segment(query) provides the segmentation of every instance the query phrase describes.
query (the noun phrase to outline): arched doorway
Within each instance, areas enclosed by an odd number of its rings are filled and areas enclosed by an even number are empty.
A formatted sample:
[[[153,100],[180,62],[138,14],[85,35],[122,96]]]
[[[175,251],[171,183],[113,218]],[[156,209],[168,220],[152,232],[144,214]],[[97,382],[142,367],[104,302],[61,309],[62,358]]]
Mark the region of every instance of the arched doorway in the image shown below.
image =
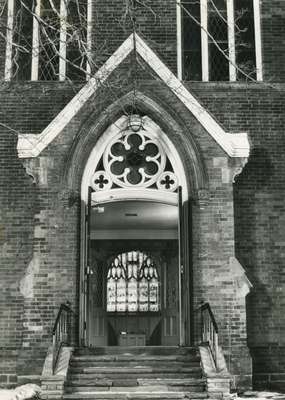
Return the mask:
[[[185,256],[190,239],[186,240],[188,226],[182,215],[183,205],[187,203],[188,195],[185,172],[182,163],[174,146],[156,123],[146,116],[133,115],[128,117],[123,116],[106,130],[91,152],[84,171],[81,191],[82,201],[81,280],[83,289],[80,306],[80,322],[81,342],[89,346],[112,345],[183,345],[189,342],[190,274],[189,263]]]

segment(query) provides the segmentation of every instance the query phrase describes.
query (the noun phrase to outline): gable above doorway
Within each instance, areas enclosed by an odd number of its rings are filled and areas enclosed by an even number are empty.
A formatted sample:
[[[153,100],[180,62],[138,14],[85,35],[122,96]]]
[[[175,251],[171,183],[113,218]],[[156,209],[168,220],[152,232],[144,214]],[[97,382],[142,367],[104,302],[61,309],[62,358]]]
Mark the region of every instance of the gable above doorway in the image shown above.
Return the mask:
[[[246,133],[237,133],[233,134],[226,132],[223,128],[200,103],[174,74],[169,69],[138,34],[135,33],[130,35],[114,53],[97,72],[50,123],[40,134],[20,134],[18,138],[18,143],[17,147],[19,158],[35,158],[56,138],[83,106],[107,79],[110,75],[126,58],[132,51],[136,52],[165,84],[177,98],[186,107],[224,151],[229,157],[248,157],[250,148],[248,138]]]

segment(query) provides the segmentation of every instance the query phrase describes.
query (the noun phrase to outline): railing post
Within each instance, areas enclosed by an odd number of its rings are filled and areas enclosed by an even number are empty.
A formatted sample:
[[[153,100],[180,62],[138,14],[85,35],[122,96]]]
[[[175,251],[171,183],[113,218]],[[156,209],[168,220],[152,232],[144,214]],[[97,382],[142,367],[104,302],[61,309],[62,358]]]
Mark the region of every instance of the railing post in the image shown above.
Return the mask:
[[[55,365],[55,355],[56,339],[56,335],[57,334],[53,333],[52,340],[52,372],[54,375]]]
[[[197,343],[207,343],[213,359],[213,361],[217,369],[218,351],[218,328],[213,314],[210,305],[206,303],[200,306],[197,311],[199,311],[198,316],[201,320],[200,322],[201,324],[199,328],[200,330],[200,340],[197,340]]]
[[[215,351],[214,349],[215,355],[215,363],[217,368],[218,366],[218,335],[215,331],[214,340],[214,345]]]
[[[201,307],[201,323],[200,321],[201,325],[201,334],[200,339],[203,343],[204,339],[204,325],[203,314],[203,310]]]
[[[62,304],[60,307],[53,329],[52,342],[52,364],[53,374],[54,374],[60,349],[63,344],[70,345],[71,333],[70,331],[71,327],[71,315],[72,311],[68,305]]]
[[[70,310],[68,313],[68,334],[67,338],[69,345],[71,342],[71,324],[72,326],[71,321],[72,323],[71,319],[72,315]]]
[[[62,340],[63,338],[63,342],[67,342],[67,313],[66,311],[63,315],[63,323],[64,329],[63,336]]]

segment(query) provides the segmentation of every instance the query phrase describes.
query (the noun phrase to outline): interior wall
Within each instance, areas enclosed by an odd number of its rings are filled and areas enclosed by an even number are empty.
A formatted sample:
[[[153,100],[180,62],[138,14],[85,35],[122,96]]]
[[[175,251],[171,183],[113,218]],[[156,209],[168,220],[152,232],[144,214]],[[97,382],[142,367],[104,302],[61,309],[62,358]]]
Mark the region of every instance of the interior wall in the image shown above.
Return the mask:
[[[177,280],[178,268],[178,257],[177,259],[178,245],[177,240],[153,240],[146,239],[142,240],[99,240],[91,242],[91,267],[94,272],[90,279],[94,282],[91,295],[97,298],[96,305],[101,308],[106,320],[106,334],[109,333],[105,343],[112,345],[118,345],[120,331],[121,332],[146,334],[146,344],[151,345],[172,344],[178,344],[177,339],[165,338],[173,335],[173,329],[178,335],[178,326],[173,326],[170,331],[165,325],[165,320],[172,318],[174,313],[177,317],[178,306],[177,300],[179,295],[177,294],[178,288]],[[115,256],[124,252],[133,251],[137,250],[144,252],[148,254],[154,259],[157,266],[161,284],[160,289],[160,302],[161,308],[159,313],[146,313],[122,314],[106,313],[106,291],[108,267]],[[95,330],[94,323],[91,315],[90,320],[90,329]],[[94,341],[91,337],[93,333],[89,332],[89,341]],[[97,276],[97,270],[100,270],[100,277]],[[178,318],[174,322],[178,324]],[[91,314],[93,310],[88,310]]]

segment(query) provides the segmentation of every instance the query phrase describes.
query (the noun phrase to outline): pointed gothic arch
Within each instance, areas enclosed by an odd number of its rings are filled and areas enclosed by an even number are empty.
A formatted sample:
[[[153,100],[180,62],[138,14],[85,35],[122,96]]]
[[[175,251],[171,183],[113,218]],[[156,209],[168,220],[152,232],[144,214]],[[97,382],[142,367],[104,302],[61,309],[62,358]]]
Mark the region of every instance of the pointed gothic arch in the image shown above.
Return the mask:
[[[64,175],[65,182],[75,191],[80,185],[81,209],[81,244],[80,293],[84,293],[86,283],[85,278],[87,261],[86,256],[86,216],[90,211],[86,211],[89,206],[89,199],[93,198],[97,202],[106,202],[139,199],[174,205],[178,205],[177,187],[182,186],[183,199],[182,203],[188,207],[188,200],[199,196],[199,191],[208,188],[208,179],[201,155],[190,132],[185,131],[182,124],[175,121],[171,115],[162,107],[145,95],[138,93],[136,110],[138,110],[143,117],[144,132],[148,135],[141,140],[152,140],[163,152],[168,160],[164,163],[164,167],[156,177],[161,177],[161,173],[173,173],[177,179],[173,190],[166,190],[158,185],[158,178],[153,183],[154,187],[138,187],[141,185],[124,185],[127,187],[120,187],[117,182],[114,187],[107,187],[107,190],[97,190],[93,187],[95,193],[91,194],[90,187],[94,186],[94,174],[102,167],[106,169],[104,165],[104,152],[109,146],[128,132],[128,115],[122,115],[122,110],[131,105],[133,94],[129,93],[113,104],[95,122],[92,115],[83,127],[75,141],[69,158],[67,171]],[[80,305],[79,331],[81,343],[84,336],[84,329],[86,317],[86,301],[80,295]],[[189,249],[186,249],[185,257],[189,258]],[[186,229],[188,229],[188,222],[185,223]],[[190,302],[189,295],[186,301]]]
[[[195,126],[192,127],[193,132],[185,129],[183,120],[175,118],[164,107],[148,96],[138,91],[136,94],[136,108],[141,114],[149,117],[163,131],[164,135],[171,143],[182,163],[187,176],[187,189],[189,197],[198,199],[199,191],[208,189],[209,184],[209,180],[200,149],[194,139]],[[91,115],[82,127],[74,141],[68,157],[62,177],[63,183],[68,185],[69,189],[76,192],[81,186],[83,179],[84,170],[91,152],[97,144],[102,138],[104,132],[122,116],[124,110],[130,108],[133,103],[133,91],[126,94],[107,107],[105,111],[94,122],[94,115]]]
[[[104,202],[131,199],[146,199],[173,204],[177,203],[177,188],[181,185],[184,200],[188,199],[188,186],[184,168],[178,153],[173,144],[158,125],[147,116],[141,117],[142,127],[137,133],[128,126],[129,120],[128,116],[122,116],[110,126],[99,139],[91,152],[87,161],[82,179],[81,198],[86,204],[88,195],[87,187],[93,187],[96,202]]]

